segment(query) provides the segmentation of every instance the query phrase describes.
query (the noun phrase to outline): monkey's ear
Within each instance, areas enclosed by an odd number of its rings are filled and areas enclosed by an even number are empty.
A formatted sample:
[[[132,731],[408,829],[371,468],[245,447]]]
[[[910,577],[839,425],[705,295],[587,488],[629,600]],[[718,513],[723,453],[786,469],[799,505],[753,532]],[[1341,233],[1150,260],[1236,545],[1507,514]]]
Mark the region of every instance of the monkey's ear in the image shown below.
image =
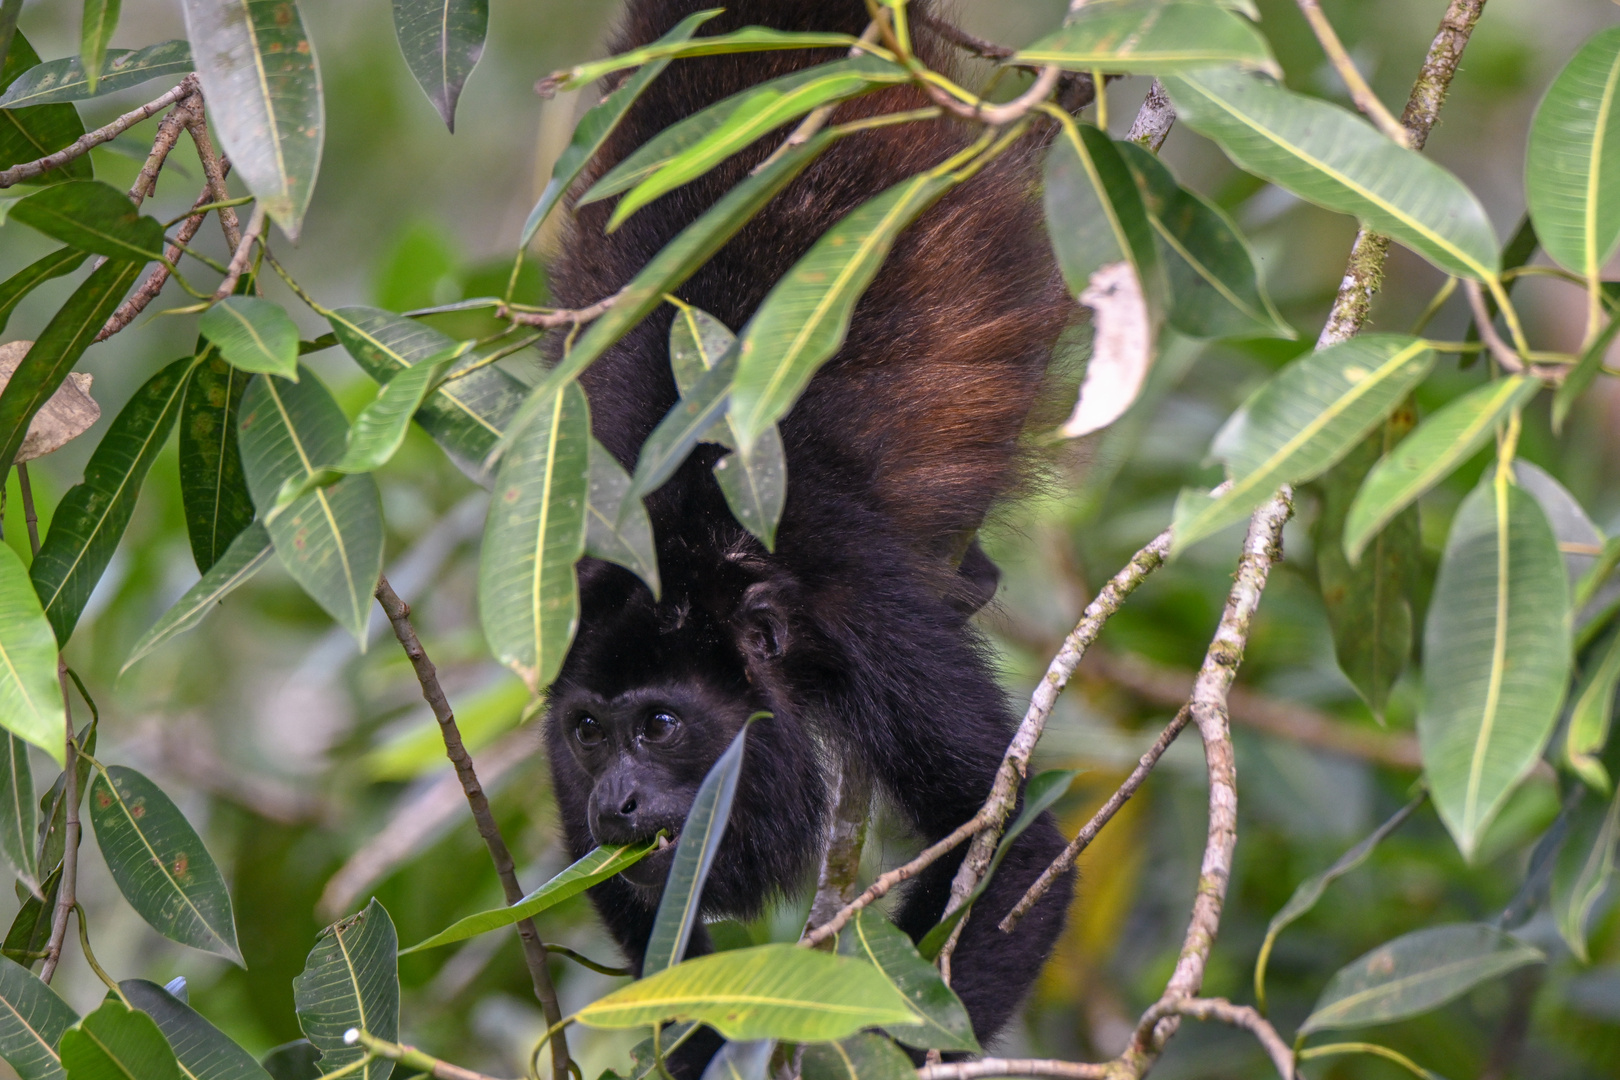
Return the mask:
[[[744,592],[737,606],[733,621],[738,646],[750,663],[762,663],[776,660],[786,653],[791,643],[789,611],[791,606],[788,588],[779,583],[767,581],[750,585]]]

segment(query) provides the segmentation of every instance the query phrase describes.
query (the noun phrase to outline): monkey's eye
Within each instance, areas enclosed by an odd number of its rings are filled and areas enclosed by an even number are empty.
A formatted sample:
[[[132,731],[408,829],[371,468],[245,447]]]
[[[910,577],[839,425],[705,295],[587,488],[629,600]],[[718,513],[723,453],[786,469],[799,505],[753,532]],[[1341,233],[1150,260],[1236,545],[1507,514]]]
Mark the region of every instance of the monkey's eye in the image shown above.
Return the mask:
[[[643,737],[650,742],[657,743],[666,741],[673,736],[680,726],[680,720],[672,714],[667,712],[660,712],[652,715],[647,721]]]
[[[601,743],[605,737],[602,725],[594,718],[587,715],[577,720],[575,726],[575,737],[583,746],[595,746]]]

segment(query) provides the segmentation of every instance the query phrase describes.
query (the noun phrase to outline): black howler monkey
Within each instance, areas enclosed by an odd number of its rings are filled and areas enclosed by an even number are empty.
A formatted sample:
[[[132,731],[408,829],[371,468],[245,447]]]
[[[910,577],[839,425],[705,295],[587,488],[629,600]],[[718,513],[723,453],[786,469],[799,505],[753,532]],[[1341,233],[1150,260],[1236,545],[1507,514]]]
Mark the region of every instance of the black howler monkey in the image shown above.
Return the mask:
[[[664,592],[659,602],[628,570],[588,559],[581,564],[581,628],[551,693],[546,738],[567,843],[577,858],[599,842],[629,842],[680,827],[700,780],[752,712],[772,712],[750,734],[729,828],[703,895],[703,912],[750,917],[774,894],[801,886],[820,853],[829,808],[823,765],[832,755],[865,771],[925,842],[939,839],[977,812],[1016,724],[968,617],[994,590],[996,569],[970,541],[994,502],[1020,479],[1020,434],[1037,399],[1055,342],[1074,308],[1054,269],[1040,219],[1032,139],[947,196],[904,233],[858,307],[845,344],[781,423],[790,487],[773,554],[735,522],[710,471],[720,451],[705,445],[648,501]],[[944,120],[875,129],[838,141],[680,289],[681,298],[739,329],[775,282],[827,227],[875,193],[954,154],[977,134],[969,125]],[[1016,1009],[1060,933],[1069,889],[1053,889],[1010,936],[995,924],[1064,844],[1047,814],[1013,844],[955,950],[954,983],[982,1040],[992,1038]],[[579,207],[552,277],[557,303],[581,307],[615,292],[663,245],[739,180],[781,140],[779,133],[639,211],[611,234],[603,232],[612,202]],[[582,375],[597,437],[626,467],[677,397],[666,349],[672,311],[666,304]],[[675,60],[651,85],[610,139],[579,190],[663,128],[744,87],[843,54],[797,50]],[[660,853],[591,892],[601,916],[639,969],[670,857]],[[862,33],[870,18],[863,0],[732,0],[702,34],[753,25]],[[961,853],[934,864],[907,891],[896,921],[916,939],[939,919]],[[655,39],[709,0],[632,0],[611,49],[622,52]],[[845,103],[835,120],[927,104],[916,90],[900,86]],[[717,1044],[715,1037],[690,1044],[679,1071],[695,1074]],[[919,29],[918,52],[940,67],[939,44]],[[699,929],[689,956],[711,948]]]

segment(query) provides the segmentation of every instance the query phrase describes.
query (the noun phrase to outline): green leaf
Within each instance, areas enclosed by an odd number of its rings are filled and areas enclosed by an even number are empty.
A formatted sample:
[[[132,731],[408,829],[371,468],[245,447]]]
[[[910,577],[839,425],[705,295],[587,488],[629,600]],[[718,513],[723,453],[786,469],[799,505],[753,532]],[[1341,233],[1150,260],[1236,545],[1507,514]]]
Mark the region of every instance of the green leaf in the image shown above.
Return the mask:
[[[89,786],[89,813],[103,858],[126,901],[156,930],[170,939],[242,964],[230,897],[222,875],[200,838],[173,802],[150,780],[131,768],[114,765],[96,773]]]
[[[36,160],[69,146],[86,132],[77,110],[69,105],[59,104],[0,110],[0,169]],[[0,75],[0,89],[6,89],[23,73],[39,65],[40,59],[21,32],[15,32]],[[93,175],[90,155],[81,155],[43,175],[24,182],[33,185],[47,185],[73,179],[89,179]]]
[[[165,1036],[177,1059],[185,1080],[270,1080],[269,1075],[252,1056],[187,1004],[157,984],[139,979],[130,979],[119,982],[119,987],[132,1006],[151,1017]]]
[[[1481,386],[1450,403],[1423,422],[1372,469],[1352,503],[1345,525],[1344,550],[1353,562],[1358,561],[1370,541],[1392,519],[1469,458],[1483,445],[1497,425],[1530,401],[1541,388],[1539,381],[1523,376],[1510,376]]]
[[[30,568],[30,576],[59,643],[66,644],[90,596],[116,550],[133,513],[146,473],[169,438],[195,358],[188,357],[172,362],[138,389],[115,419],[85,467],[84,480],[69,490],[57,507],[48,533]]]
[[[372,596],[382,569],[384,535],[379,493],[370,475],[357,475],[315,490],[290,505],[267,526],[279,559],[307,593],[364,646]],[[239,443],[249,489],[261,515],[269,510],[288,477],[315,475],[319,463],[340,458],[349,430],[341,410],[317,377],[306,369],[297,384],[263,375],[253,378],[243,396],[239,425]]]
[[[1555,434],[1560,433],[1573,405],[1590,387],[1601,370],[1611,344],[1620,330],[1620,318],[1611,318],[1607,325],[1584,348],[1576,364],[1568,370],[1555,390],[1551,417]]]
[[[32,774],[28,759],[27,743],[8,731],[0,743],[0,855],[29,890],[36,895],[41,891],[35,864],[35,848],[38,832],[38,813]]]
[[[1615,880],[1617,849],[1620,844],[1620,796],[1615,796],[1606,803],[1577,808],[1570,834],[1557,860],[1552,880],[1551,907],[1560,935],[1581,965],[1592,963],[1588,946],[1589,929],[1599,903]]]
[[[506,425],[522,403],[529,389],[514,377],[491,365],[441,385],[426,398],[414,418],[457,462],[487,487],[492,481],[482,470],[482,463],[504,433]],[[327,315],[336,337],[353,358],[377,383],[386,384],[399,372],[436,357],[456,346],[456,341],[426,325],[383,310],[358,306],[340,308]]]
[[[1612,780],[1599,756],[1607,745],[1612,723],[1616,693],[1620,688],[1620,626],[1616,626],[1593,651],[1575,692],[1565,739],[1564,758],[1567,765],[1590,787],[1604,795],[1613,791]]]
[[[1160,0],[1140,0],[1136,2],[1086,5],[1073,13],[1061,29],[1023,48],[1013,58],[1015,62],[1057,66],[1071,71],[1158,75],[1200,68],[1235,65],[1268,71],[1280,78],[1281,73],[1263,35],[1252,23],[1218,6],[1200,2],[1164,2]]]
[[[108,45],[117,25],[122,0],[84,0],[82,14],[80,59],[87,78],[88,89],[92,92],[96,90],[100,72],[106,59]]]
[[[237,435],[240,404],[250,376],[219,359],[212,346],[202,344],[181,407],[178,429],[181,495],[193,556],[199,571],[205,573],[221,558],[237,536],[253,522],[255,512],[243,470]]]
[[[61,1059],[69,1080],[182,1080],[174,1054],[155,1022],[142,1012],[132,1010],[117,998],[109,997],[96,1009],[62,1034]]]
[[[10,316],[20,302],[37,287],[47,281],[72,272],[78,268],[87,257],[87,253],[69,248],[63,248],[46,255],[20,270],[0,284],[0,331],[4,330]]]
[[[54,910],[60,886],[61,868],[59,864],[41,883],[40,895],[26,895],[6,934],[0,953],[28,969],[46,953]]]
[[[198,582],[185,592],[135,644],[120,670],[121,673],[171,639],[196,627],[225,597],[254,576],[269,559],[274,550],[268,532],[259,523],[252,523],[234,538],[224,553],[211,565]]]
[[[932,964],[922,958],[908,936],[880,912],[866,909],[858,913],[849,933],[840,940],[840,951],[862,957],[870,963],[900,992],[923,1019],[919,1024],[890,1026],[887,1031],[896,1039],[914,1048],[982,1053],[966,1011],[960,1000]]]
[[[1536,500],[1506,477],[1488,477],[1464,500],[1453,522],[1428,613],[1424,652],[1424,704],[1417,723],[1426,777],[1435,805],[1464,855],[1471,858],[1487,825],[1538,757],[1559,716],[1572,660],[1570,590],[1556,540]]]
[[[605,845],[596,848],[514,904],[481,912],[459,920],[444,930],[400,952],[403,955],[462,940],[510,925],[535,915],[625,870],[655,850],[656,842],[650,841],[640,844],[623,846]]]
[[[199,333],[216,345],[225,360],[243,371],[275,375],[297,382],[299,329],[280,305],[257,297],[242,295],[229,297],[210,307],[199,320]]]
[[[631,483],[629,498],[638,501],[659,488],[670,479],[698,443],[707,438],[718,425],[723,432],[728,403],[731,399],[732,381],[738,369],[738,350],[734,345],[715,367],[704,373],[689,395],[681,397],[642,445]]]
[[[867,1031],[838,1042],[812,1044],[805,1048],[801,1080],[909,1080],[916,1076],[916,1070],[909,1057],[890,1040]]]
[[[1304,355],[1273,377],[1224,425],[1211,450],[1212,456],[1226,463],[1232,486],[1218,498],[1194,489],[1184,489],[1176,503],[1173,526],[1175,552],[1245,518],[1283,484],[1313,479],[1343,458],[1376,428],[1428,374],[1436,356],[1424,341],[1403,335],[1367,334]]]
[[[599,1028],[639,1027],[672,1019],[705,1022],[733,1041],[770,1038],[799,1042],[819,1042],[845,1038],[865,1027],[917,1023],[920,1019],[902,996],[880,973],[865,963],[790,944],[775,944],[721,952],[681,963],[596,1000],[575,1014],[580,1023]]]
[[[1150,225],[1157,236],[1160,261],[1166,267],[1171,295],[1168,323],[1179,332],[1197,339],[1242,336],[1297,337],[1296,331],[1283,320],[1265,290],[1256,257],[1237,228],[1218,207],[1179,185],[1160,158],[1132,142],[1115,143],[1139,185]]]
[[[262,1065],[274,1080],[318,1080],[321,1074],[319,1063],[320,1053],[307,1039],[299,1039],[276,1047],[269,1051],[262,1060]]]
[[[197,72],[217,134],[236,172],[272,220],[277,222],[290,239],[296,240],[312,193],[321,158],[325,119],[320,72],[296,0],[182,0],[188,37],[197,61]]]
[[[1620,240],[1620,109],[1616,109],[1616,93],[1620,86],[1620,27],[1610,27],[1588,38],[1555,79],[1537,109],[1530,128],[1525,183],[1529,211],[1543,250],[1565,268],[1595,282]]]
[[[737,370],[731,393],[730,416],[734,433],[741,447],[751,448],[764,431],[787,413],[816,370],[842,346],[857,301],[871,282],[900,232],[959,181],[953,176],[923,173],[898,183],[855,209],[829,229],[772,289],[740,334]]]
[[[775,1040],[726,1041],[705,1068],[702,1080],[766,1080],[770,1059],[777,1044]]]
[[[88,276],[50,320],[0,395],[0,464],[8,465],[15,458],[35,414],[57,390],[121,300],[141,270],[141,264],[112,259]]]
[[[18,78],[0,94],[0,110],[85,100],[130,88],[159,77],[189,73],[194,67],[189,43],[182,39],[173,39],[137,50],[109,49],[93,88],[80,59],[76,57],[50,61],[31,68]]]
[[[15,31],[23,0],[0,0],[0,62],[8,56]]]
[[[1490,926],[1482,924],[1454,924],[1415,931],[1378,947],[1336,973],[1319,998],[1312,1013],[1299,1028],[1299,1034],[1382,1023],[1422,1014],[1458,997],[1477,984],[1528,964],[1544,962],[1543,953]]]
[[[530,393],[526,402],[513,418],[493,453],[501,454],[552,400],[559,387],[573,380],[656,307],[731,238],[746,223],[838,137],[835,132],[823,131],[780,157],[768,167],[742,181],[657,253],[617,296],[613,305],[597,319],[567,354]]]
[[[74,180],[46,188],[20,201],[11,208],[10,216],[44,234],[80,250],[101,254],[113,258],[146,261],[161,260],[164,256],[164,233],[162,224],[154,218],[144,215],[124,193],[104,182],[91,180]]]
[[[339,921],[323,931],[293,986],[297,1016],[303,1033],[320,1052],[321,1071],[330,1072],[367,1058],[366,1049],[346,1042],[343,1035],[352,1028],[392,1042],[399,1037],[400,988],[397,970],[397,938],[394,924],[385,909],[374,897],[363,911]],[[359,1080],[388,1080],[395,1063],[378,1057],[351,1074]]]
[[[728,34],[710,36],[688,41],[659,41],[619,55],[555,72],[542,83],[546,91],[575,89],[612,73],[666,58],[686,58],[744,52],[799,49],[848,48],[859,44],[858,38],[847,34],[820,32],[788,32],[757,26],[749,26]]]
[[[526,248],[544,221],[557,205],[647,86],[669,63],[671,58],[665,57],[645,64],[604,99],[585,114],[576,127],[569,145],[554,164],[551,176],[541,196],[525,221],[518,247]],[[662,45],[687,41],[703,23],[717,15],[720,8],[690,14],[653,44]]]
[[[1523,458],[1513,461],[1513,478],[1540,506],[1557,540],[1572,587],[1581,580],[1584,574],[1599,560],[1606,539],[1577,499],[1555,478],[1539,466]]]
[[[0,1054],[22,1080],[61,1080],[64,1074],[57,1047],[66,1031],[79,1020],[77,1014],[48,986],[27,969],[7,958],[0,958],[0,1042]]]
[[[908,82],[912,76],[906,69],[876,57],[862,56],[822,65],[807,72],[794,73],[788,86],[777,80],[754,86],[682,122],[654,139],[653,151],[660,154],[666,147],[677,151],[665,158],[617,203],[606,228],[609,233],[641,207],[702,175],[767,134],[821,106],[834,104],[885,86]],[[638,152],[634,172],[639,173],[655,156]],[[705,114],[717,109],[724,114],[709,123]],[[689,146],[680,143],[691,138]]]
[[[65,708],[58,675],[57,641],[21,560],[8,545],[0,544],[0,726],[27,742],[41,747],[60,764],[65,760]]]
[[[400,49],[412,74],[452,133],[454,129],[456,106],[465,83],[482,55],[488,28],[488,0],[393,0],[393,21]]]
[[[699,913],[704,885],[725,834],[743,760],[749,721],[739,729],[728,747],[709,770],[697,792],[676,841],[676,848],[644,955],[642,970],[644,978],[679,964],[685,957],[692,930]]]
[[[1376,231],[1392,237],[1449,274],[1484,281],[1494,280],[1500,266],[1496,235],[1478,199],[1455,176],[1425,156],[1394,143],[1366,121],[1339,106],[1294,93],[1278,85],[1228,69],[1209,69],[1163,77],[1180,119],[1196,131],[1216,141],[1238,167],[1273,182],[1326,209],[1355,216]]]
[[[592,437],[588,452],[588,471],[587,520],[585,550],[587,555],[623,566],[642,579],[657,599],[660,591],[655,544],[649,515],[640,500],[625,501],[631,482],[630,477],[608,451]]]

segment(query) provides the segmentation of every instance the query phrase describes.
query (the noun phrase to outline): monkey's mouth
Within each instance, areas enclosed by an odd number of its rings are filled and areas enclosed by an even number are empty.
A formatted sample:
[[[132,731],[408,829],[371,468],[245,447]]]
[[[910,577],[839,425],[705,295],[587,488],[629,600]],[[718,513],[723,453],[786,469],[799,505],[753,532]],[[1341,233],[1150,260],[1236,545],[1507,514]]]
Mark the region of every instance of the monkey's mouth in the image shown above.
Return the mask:
[[[620,876],[633,885],[644,888],[662,888],[672,865],[678,832],[674,836],[658,836],[657,846],[651,853],[623,871]]]

